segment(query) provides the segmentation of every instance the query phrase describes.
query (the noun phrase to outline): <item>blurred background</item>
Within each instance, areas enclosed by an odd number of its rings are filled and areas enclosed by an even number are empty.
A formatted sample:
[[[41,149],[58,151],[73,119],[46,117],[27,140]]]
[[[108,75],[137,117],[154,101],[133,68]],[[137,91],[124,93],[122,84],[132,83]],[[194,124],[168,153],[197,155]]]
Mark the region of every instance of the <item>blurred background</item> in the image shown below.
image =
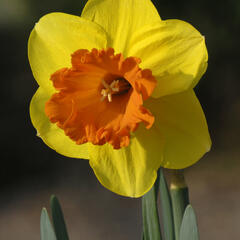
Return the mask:
[[[67,158],[59,155],[50,149],[38,138],[29,118],[29,103],[37,87],[29,66],[27,55],[27,43],[30,32],[40,17],[50,12],[57,11],[80,15],[84,1],[70,0],[1,0],[0,4],[1,84],[0,105],[1,113],[0,124],[1,141],[0,208],[0,239],[15,240],[40,239],[39,221],[41,209],[44,205],[48,208],[50,195],[55,193],[61,201],[71,239],[122,239],[141,239],[141,200],[121,197],[103,188],[97,181],[87,161]],[[186,179],[189,186],[191,202],[197,214],[201,239],[236,240],[240,238],[240,229],[239,225],[240,215],[240,156],[239,144],[240,128],[240,103],[239,72],[240,62],[239,58],[240,50],[239,46],[240,38],[240,0],[221,0],[217,2],[205,0],[198,1],[190,0],[181,1],[173,0],[155,0],[154,2],[160,13],[162,19],[177,18],[191,23],[205,36],[209,54],[209,68],[195,90],[206,114],[213,143],[212,151],[196,164],[190,168],[186,169]]]

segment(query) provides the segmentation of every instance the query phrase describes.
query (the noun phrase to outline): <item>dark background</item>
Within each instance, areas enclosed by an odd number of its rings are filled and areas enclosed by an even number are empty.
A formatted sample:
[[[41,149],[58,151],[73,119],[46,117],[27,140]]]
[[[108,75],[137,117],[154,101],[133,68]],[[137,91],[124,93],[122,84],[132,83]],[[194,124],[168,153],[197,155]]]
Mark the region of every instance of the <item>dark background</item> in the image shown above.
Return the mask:
[[[27,57],[27,43],[30,32],[40,17],[47,13],[57,11],[80,15],[83,2],[75,0],[43,0],[39,1],[31,0],[0,0],[0,47],[1,51],[0,60],[1,64],[0,107],[1,114],[0,123],[1,142],[0,195],[0,239],[14,240],[40,239],[39,222],[40,211],[43,206],[48,206],[48,200],[51,194],[55,193],[62,203],[71,239],[141,239],[141,225],[140,200],[121,197],[103,188],[97,181],[87,161],[62,157],[50,149],[38,138],[29,118],[29,104],[37,86],[30,69]],[[239,56],[240,28],[240,1],[236,0],[220,1],[215,2],[204,0],[199,1],[155,0],[154,4],[158,7],[162,19],[177,18],[191,23],[205,36],[209,54],[209,66],[207,72],[195,89],[206,114],[213,143],[212,151],[195,165],[186,170],[186,177],[190,190],[190,196],[191,202],[197,213],[201,239],[239,239],[240,235],[239,221],[240,217],[240,193],[239,189],[240,173],[239,153],[240,115],[239,73],[240,63]]]

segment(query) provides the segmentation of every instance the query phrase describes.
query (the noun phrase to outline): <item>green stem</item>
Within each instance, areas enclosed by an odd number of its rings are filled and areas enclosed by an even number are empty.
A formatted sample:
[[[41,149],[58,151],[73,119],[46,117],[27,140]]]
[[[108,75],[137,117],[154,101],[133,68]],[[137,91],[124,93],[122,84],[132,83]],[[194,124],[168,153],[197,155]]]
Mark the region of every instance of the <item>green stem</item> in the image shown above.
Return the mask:
[[[58,200],[56,197],[57,196],[52,195],[50,201],[52,216],[53,224],[57,239],[58,240],[69,240],[69,239],[65,222],[64,218],[59,201]]]
[[[167,240],[175,240],[174,225],[173,221],[173,217],[172,204],[170,195],[167,183],[164,176],[163,170],[160,167],[159,171],[160,179],[159,186],[160,194],[160,198],[162,217],[162,223],[164,235],[164,239]]]
[[[157,196],[159,185],[159,181],[157,180],[151,190],[145,194],[142,198],[142,206],[143,226],[143,240],[160,240],[162,239],[161,234],[157,204]]]
[[[185,182],[183,170],[173,170],[171,178],[170,187],[170,193],[172,201],[173,213],[174,222],[175,236],[175,240],[179,240],[179,234],[183,216],[184,214],[185,209],[189,203],[188,189],[186,184]]]

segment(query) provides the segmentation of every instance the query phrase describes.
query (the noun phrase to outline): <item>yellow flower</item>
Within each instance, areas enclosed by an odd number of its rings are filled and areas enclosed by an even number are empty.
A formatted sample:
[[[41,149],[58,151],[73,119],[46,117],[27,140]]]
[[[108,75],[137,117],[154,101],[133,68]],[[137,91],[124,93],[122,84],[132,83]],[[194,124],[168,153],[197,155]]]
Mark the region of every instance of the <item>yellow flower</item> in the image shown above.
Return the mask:
[[[43,16],[35,26],[30,36],[28,49],[29,59],[33,74],[38,83],[39,87],[30,104],[30,114],[32,122],[44,142],[50,147],[63,155],[75,158],[88,159],[91,166],[100,182],[109,189],[121,195],[136,197],[141,196],[149,190],[156,180],[157,170],[160,166],[172,169],[178,169],[187,167],[195,163],[210,149],[211,143],[205,118],[201,107],[194,93],[193,88],[197,83],[206,70],[208,57],[204,37],[188,23],[178,20],[161,20],[156,10],[150,0],[89,0],[82,13],[81,17],[60,13],[53,13]]]

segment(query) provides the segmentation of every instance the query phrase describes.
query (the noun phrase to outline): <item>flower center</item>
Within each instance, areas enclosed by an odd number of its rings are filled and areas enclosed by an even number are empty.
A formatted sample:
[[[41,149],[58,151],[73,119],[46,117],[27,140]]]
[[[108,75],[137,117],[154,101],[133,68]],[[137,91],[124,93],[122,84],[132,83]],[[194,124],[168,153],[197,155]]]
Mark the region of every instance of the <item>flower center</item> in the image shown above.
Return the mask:
[[[131,87],[130,83],[124,78],[123,77],[119,77],[111,82],[111,84],[105,83],[107,82],[103,79],[101,82],[104,88],[102,88],[101,92],[102,98],[101,96],[101,101],[103,101],[107,98],[108,101],[111,102],[112,102],[112,95],[118,95],[123,94],[129,91]]]
[[[51,79],[57,92],[52,95],[50,99],[46,102],[45,109],[46,114],[52,123],[56,123],[58,127],[64,130],[65,135],[70,138],[78,144],[83,144],[87,142],[97,145],[101,145],[108,143],[112,145],[114,149],[117,149],[128,146],[130,142],[131,133],[137,130],[139,124],[143,122],[148,130],[154,123],[154,117],[149,110],[144,107],[143,103],[151,94],[156,85],[156,81],[150,70],[139,68],[140,59],[133,57],[124,58],[122,54],[114,54],[114,49],[109,48],[100,50],[94,49],[90,51],[85,49],[80,49],[72,54],[72,67],[60,69],[51,75]]]

